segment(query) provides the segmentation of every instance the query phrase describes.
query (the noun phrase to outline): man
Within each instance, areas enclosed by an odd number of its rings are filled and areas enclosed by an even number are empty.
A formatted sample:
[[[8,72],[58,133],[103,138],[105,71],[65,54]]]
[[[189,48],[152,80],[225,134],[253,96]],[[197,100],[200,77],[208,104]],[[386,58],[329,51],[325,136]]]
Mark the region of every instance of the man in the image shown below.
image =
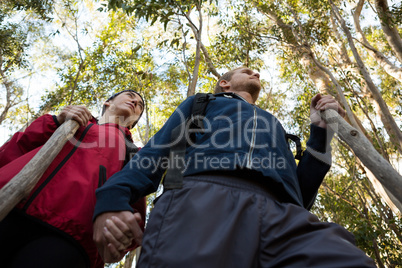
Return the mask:
[[[196,134],[194,144],[186,149],[183,185],[166,191],[156,203],[149,220],[143,241],[138,267],[169,267],[173,268],[236,267],[375,267],[374,262],[355,246],[352,235],[336,224],[319,222],[317,218],[305,209],[312,205],[318,188],[330,166],[330,140],[333,136],[326,131],[324,122],[317,113],[326,109],[334,109],[344,116],[345,112],[332,97],[317,94],[311,101],[311,136],[307,143],[307,149],[297,167],[286,141],[286,133],[277,119],[269,113],[255,106],[261,88],[259,74],[247,68],[242,67],[224,74],[217,82],[215,99],[210,101],[205,111],[204,132]],[[193,100],[191,96],[180,105],[163,127],[123,170],[115,174],[102,188],[97,190],[97,202],[95,210],[94,236],[99,247],[103,248],[100,238],[107,240],[111,256],[117,256],[115,249],[129,243],[135,233],[131,224],[115,219],[127,217],[130,210],[129,204],[155,190],[167,167],[171,168],[176,159],[171,155],[170,162],[166,163],[170,150],[176,139],[172,132],[190,117]],[[115,221],[104,222],[114,215]]]
[[[95,190],[102,185],[111,175],[120,170],[129,159],[130,155],[138,150],[132,142],[130,129],[135,125],[143,112],[144,104],[142,97],[134,90],[125,90],[111,96],[104,104],[102,116],[97,122],[85,106],[65,106],[58,116],[46,115],[39,117],[23,132],[18,132],[5,144],[0,149],[0,188],[4,186],[37,152],[63,122],[69,119],[76,120],[81,126],[73,138],[64,147],[48,168],[28,197],[19,204],[0,224],[0,261],[3,267],[75,267],[103,267],[103,262],[92,239],[92,218],[95,202]],[[133,205],[133,216],[138,223],[138,233],[142,233],[143,223],[141,219],[145,219],[145,203],[143,198]]]

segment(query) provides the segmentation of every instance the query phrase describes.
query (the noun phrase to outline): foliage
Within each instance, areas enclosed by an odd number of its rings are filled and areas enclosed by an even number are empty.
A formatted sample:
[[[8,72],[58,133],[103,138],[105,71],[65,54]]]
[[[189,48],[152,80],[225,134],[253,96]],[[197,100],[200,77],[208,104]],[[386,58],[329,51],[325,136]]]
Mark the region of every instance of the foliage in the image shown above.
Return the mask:
[[[4,10],[8,10],[9,11],[13,10],[20,11],[22,10],[27,11],[32,11],[36,14],[42,19],[47,21],[51,21],[52,19],[53,18],[49,16],[53,10],[53,2],[55,1],[45,0],[3,0],[1,4],[1,8]]]
[[[3,121],[8,125],[10,129],[15,130],[14,123],[21,123],[27,120],[22,120],[13,116],[23,110],[27,111],[23,107],[28,105],[23,101],[24,89],[18,82],[21,78],[28,78],[32,76],[33,72],[31,64],[28,59],[29,57],[28,53],[32,46],[40,39],[46,39],[41,31],[42,23],[35,18],[35,14],[24,14],[24,16],[15,11],[12,3],[5,1],[0,4],[1,9],[0,14],[0,43],[2,44],[0,48],[0,80],[1,86],[0,90],[1,94],[0,101],[0,125]],[[31,110],[29,109],[28,116]]]
[[[218,26],[226,30],[219,33],[213,38],[211,47],[214,47],[213,56],[220,65],[221,67],[232,68],[244,65],[252,69],[261,70],[263,64],[262,57],[267,48],[267,41],[261,34],[261,29],[265,27],[255,9],[248,6],[243,2],[239,1],[233,1],[227,8],[220,10],[221,19],[218,22]]]
[[[27,33],[22,30],[16,23],[6,23],[6,14],[1,14],[0,17],[1,26],[0,33],[0,41],[2,44],[1,48],[2,64],[1,69],[5,71],[6,76],[11,72],[17,68],[24,68],[28,67],[26,61],[26,50],[29,45],[27,42]]]

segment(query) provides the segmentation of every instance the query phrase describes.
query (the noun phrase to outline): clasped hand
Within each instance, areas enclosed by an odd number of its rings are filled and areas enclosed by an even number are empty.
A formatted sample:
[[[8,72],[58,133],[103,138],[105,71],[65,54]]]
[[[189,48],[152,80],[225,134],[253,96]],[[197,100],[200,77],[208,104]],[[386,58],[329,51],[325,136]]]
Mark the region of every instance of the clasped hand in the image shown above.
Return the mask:
[[[142,220],[140,213],[133,213],[129,211],[121,211],[119,212],[109,212],[101,214],[95,219],[94,226],[94,231],[93,238],[97,246],[98,251],[105,263],[108,263],[120,261],[126,253],[128,248],[135,245],[141,245],[143,233],[140,227],[140,224]]]
[[[77,105],[67,105],[62,109],[60,113],[57,117],[57,121],[61,124],[70,119],[74,120],[78,122],[80,126],[86,126],[89,120],[91,120],[92,116],[90,112],[85,106]]]

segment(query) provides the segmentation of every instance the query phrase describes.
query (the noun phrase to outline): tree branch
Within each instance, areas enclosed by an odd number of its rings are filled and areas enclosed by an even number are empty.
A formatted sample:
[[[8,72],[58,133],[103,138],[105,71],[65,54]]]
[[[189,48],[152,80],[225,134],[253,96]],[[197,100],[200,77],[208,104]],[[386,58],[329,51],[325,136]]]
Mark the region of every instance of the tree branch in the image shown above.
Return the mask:
[[[360,20],[359,20],[361,13],[365,0],[360,0],[355,8],[355,12],[353,13],[353,17],[355,25],[356,31],[359,35],[361,39],[357,41],[361,44],[367,49],[369,53],[387,73],[402,83],[402,68],[399,68],[386,58],[384,54],[383,54],[372,46],[368,41],[365,36],[361,28],[360,24]]]

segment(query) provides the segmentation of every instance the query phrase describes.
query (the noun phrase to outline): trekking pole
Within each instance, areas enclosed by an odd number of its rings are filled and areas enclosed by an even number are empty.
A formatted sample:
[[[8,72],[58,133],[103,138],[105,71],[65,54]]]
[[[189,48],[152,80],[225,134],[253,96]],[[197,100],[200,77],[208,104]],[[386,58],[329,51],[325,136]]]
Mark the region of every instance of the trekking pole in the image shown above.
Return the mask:
[[[15,206],[25,198],[27,197],[49,166],[64,146],[69,139],[73,137],[80,125],[74,120],[67,120],[59,127],[56,130],[49,139],[30,161],[25,165],[23,169],[8,182],[0,191],[0,221],[2,221]]]
[[[334,110],[328,109],[329,110],[321,111],[320,115],[326,122],[329,128],[336,132],[343,141],[348,144],[355,154],[360,160],[374,175],[384,188],[392,194],[396,198],[398,202],[396,205],[401,212],[402,210],[402,177],[392,166],[392,165],[381,156],[367,138],[361,132],[354,128],[348,123]]]

